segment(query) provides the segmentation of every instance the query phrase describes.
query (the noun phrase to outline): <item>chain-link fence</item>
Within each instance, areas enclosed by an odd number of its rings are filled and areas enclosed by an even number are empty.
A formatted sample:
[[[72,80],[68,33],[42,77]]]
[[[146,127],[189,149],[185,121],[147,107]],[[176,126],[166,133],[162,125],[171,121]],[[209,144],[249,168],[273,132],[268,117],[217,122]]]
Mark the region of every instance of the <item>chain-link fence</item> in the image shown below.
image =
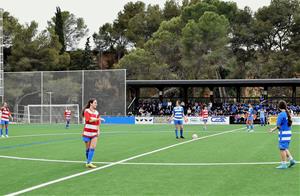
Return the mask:
[[[27,115],[26,106],[31,105],[47,105],[78,104],[80,111],[90,98],[96,98],[98,102],[98,111],[103,115],[125,115],[126,111],[126,70],[84,70],[80,71],[65,71],[55,72],[51,71],[37,72],[4,72],[4,99],[9,105],[14,117],[14,120],[18,122],[22,122],[24,118],[24,114]],[[45,119],[43,115],[49,115],[49,113],[44,114],[42,108],[39,114],[35,112],[35,115],[42,115],[41,119]],[[55,110],[55,112],[65,112],[61,109],[62,111]],[[55,123],[56,121],[51,122]]]

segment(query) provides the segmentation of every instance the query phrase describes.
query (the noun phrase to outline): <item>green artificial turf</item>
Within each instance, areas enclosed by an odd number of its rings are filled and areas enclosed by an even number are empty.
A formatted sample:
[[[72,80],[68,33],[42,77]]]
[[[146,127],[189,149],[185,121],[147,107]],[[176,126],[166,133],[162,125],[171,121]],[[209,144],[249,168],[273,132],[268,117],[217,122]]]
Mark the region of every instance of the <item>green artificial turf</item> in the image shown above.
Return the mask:
[[[195,141],[186,143],[124,162],[132,164],[118,164],[84,175],[60,182],[25,193],[29,195],[161,195],[293,195],[300,195],[300,163],[293,168],[282,170],[274,169],[279,164],[262,164],[272,162],[280,162],[277,144],[277,135],[268,133],[269,127],[255,126],[255,133],[248,133],[243,129],[218,135],[217,134],[245,127],[243,125],[209,126],[207,131],[202,130],[202,126],[185,126],[184,140],[176,140],[173,125],[103,125],[100,138],[95,153],[94,162],[115,162],[146,153],[172,145],[191,140],[191,135],[195,133],[200,137],[207,137]],[[0,138],[0,156],[21,157],[25,158],[68,161],[82,161],[82,163],[74,162],[49,162],[38,160],[19,160],[0,157],[0,195],[12,193],[18,191],[60,178],[86,171],[85,164],[85,151],[81,136],[82,125],[71,125],[71,129],[65,129],[63,125],[10,125],[10,138]],[[290,149],[296,160],[300,160],[300,126],[293,126],[293,135]],[[100,167],[110,163],[96,164]],[[246,163],[262,163],[256,165],[244,164]]]

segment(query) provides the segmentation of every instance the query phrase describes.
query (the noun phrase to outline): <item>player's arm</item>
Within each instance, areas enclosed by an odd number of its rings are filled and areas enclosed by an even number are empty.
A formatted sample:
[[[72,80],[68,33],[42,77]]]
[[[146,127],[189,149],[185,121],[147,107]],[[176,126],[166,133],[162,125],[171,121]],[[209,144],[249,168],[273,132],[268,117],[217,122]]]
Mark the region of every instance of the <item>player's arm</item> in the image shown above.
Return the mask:
[[[166,119],[170,122],[172,119],[173,119],[175,111],[174,113],[174,109],[172,112],[172,115]]]
[[[271,133],[280,128],[281,127],[277,127],[277,126],[273,128],[271,128],[269,132],[271,132]]]
[[[10,120],[13,121],[12,112],[11,114],[10,110],[8,115]]]
[[[100,118],[90,117],[88,121],[91,122],[89,123],[95,122],[100,120]]]
[[[84,113],[85,120],[89,122],[90,123],[95,122],[101,119],[98,118],[92,117],[91,117],[89,113],[87,112]]]
[[[187,118],[188,119],[186,115],[184,113],[184,109],[182,108],[183,117],[185,122],[187,122]]]
[[[281,120],[281,115],[278,115],[276,125],[276,127],[272,128],[271,128],[269,132],[273,132],[278,129],[280,129],[282,118]]]

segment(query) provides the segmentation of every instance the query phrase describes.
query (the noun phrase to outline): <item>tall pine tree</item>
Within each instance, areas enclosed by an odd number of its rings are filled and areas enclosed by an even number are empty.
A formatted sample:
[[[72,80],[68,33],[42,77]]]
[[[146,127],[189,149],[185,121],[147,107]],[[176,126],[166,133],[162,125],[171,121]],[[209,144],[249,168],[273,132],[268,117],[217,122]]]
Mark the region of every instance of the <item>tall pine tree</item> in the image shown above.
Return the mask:
[[[56,7],[56,11],[55,16],[56,17],[55,24],[55,33],[58,35],[59,39],[60,44],[61,42],[62,47],[60,51],[60,54],[64,53],[66,49],[65,41],[64,36],[65,36],[64,33],[63,26],[64,26],[63,22],[62,13],[60,7]]]
[[[90,41],[90,37],[88,37],[85,45],[85,49],[83,53],[82,64],[82,68],[85,69],[95,69],[95,64],[93,62],[93,55],[91,50]]]

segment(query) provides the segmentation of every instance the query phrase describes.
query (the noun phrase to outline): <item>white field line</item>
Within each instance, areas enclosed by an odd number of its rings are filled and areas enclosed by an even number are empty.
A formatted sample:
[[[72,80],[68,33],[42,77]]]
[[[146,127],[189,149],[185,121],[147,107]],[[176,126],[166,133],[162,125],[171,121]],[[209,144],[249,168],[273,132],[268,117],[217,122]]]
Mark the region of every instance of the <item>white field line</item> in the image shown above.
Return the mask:
[[[8,138],[2,138],[4,139],[17,138],[36,137],[51,136],[55,136],[74,135],[79,135],[83,134],[80,132],[74,133],[76,132],[70,132],[68,133],[62,133],[44,134],[37,134],[27,135],[11,136]],[[173,131],[156,131],[154,130],[152,131],[113,131],[114,132],[110,131],[103,132],[100,134],[142,134],[161,133],[169,133]],[[183,131],[185,132],[190,132],[199,134],[204,133],[220,133],[223,131],[218,131],[208,130],[204,131],[202,130],[196,131],[198,130],[193,131],[189,130]],[[268,131],[268,129],[266,129],[266,132],[257,131],[250,134],[270,134]],[[244,131],[237,131],[234,133],[247,133]],[[295,131],[291,134],[300,134],[300,132],[297,132]],[[2,139],[1,137],[0,139]]]
[[[241,165],[269,165],[278,164],[281,162],[228,162],[204,163],[166,163],[144,162],[146,163],[140,162],[122,162],[124,163],[120,163],[120,165],[141,165],[160,166],[212,166]],[[79,164],[85,163],[85,161],[81,161],[63,160],[43,159],[39,158],[28,158],[20,157],[8,156],[4,156],[0,155],[0,158],[7,159],[21,160],[32,161],[48,162],[61,163],[81,163]],[[115,162],[94,162],[93,163],[103,164],[107,165]],[[296,162],[299,163],[300,163],[300,162]]]
[[[4,139],[16,138],[20,138],[33,137],[49,136],[54,136],[69,135],[80,135],[80,133],[55,133],[51,134],[38,134],[26,135],[10,136],[7,138]]]
[[[13,196],[22,194],[28,192],[44,187],[60,182],[70,179],[80,176],[95,172],[99,170],[103,170],[103,169],[107,168],[135,159],[152,154],[165,150],[178,146],[193,142],[207,138],[234,132],[246,128],[240,128],[238,129],[234,129],[229,131],[225,131],[220,133],[213,134],[206,136],[197,138],[197,139],[185,141],[185,142],[178,143],[161,148],[148,152],[144,153],[134,156],[115,162],[109,164],[104,166],[99,167],[95,169],[89,170],[71,175],[61,178],[44,183],[31,187],[15,192],[6,195],[9,196]]]

